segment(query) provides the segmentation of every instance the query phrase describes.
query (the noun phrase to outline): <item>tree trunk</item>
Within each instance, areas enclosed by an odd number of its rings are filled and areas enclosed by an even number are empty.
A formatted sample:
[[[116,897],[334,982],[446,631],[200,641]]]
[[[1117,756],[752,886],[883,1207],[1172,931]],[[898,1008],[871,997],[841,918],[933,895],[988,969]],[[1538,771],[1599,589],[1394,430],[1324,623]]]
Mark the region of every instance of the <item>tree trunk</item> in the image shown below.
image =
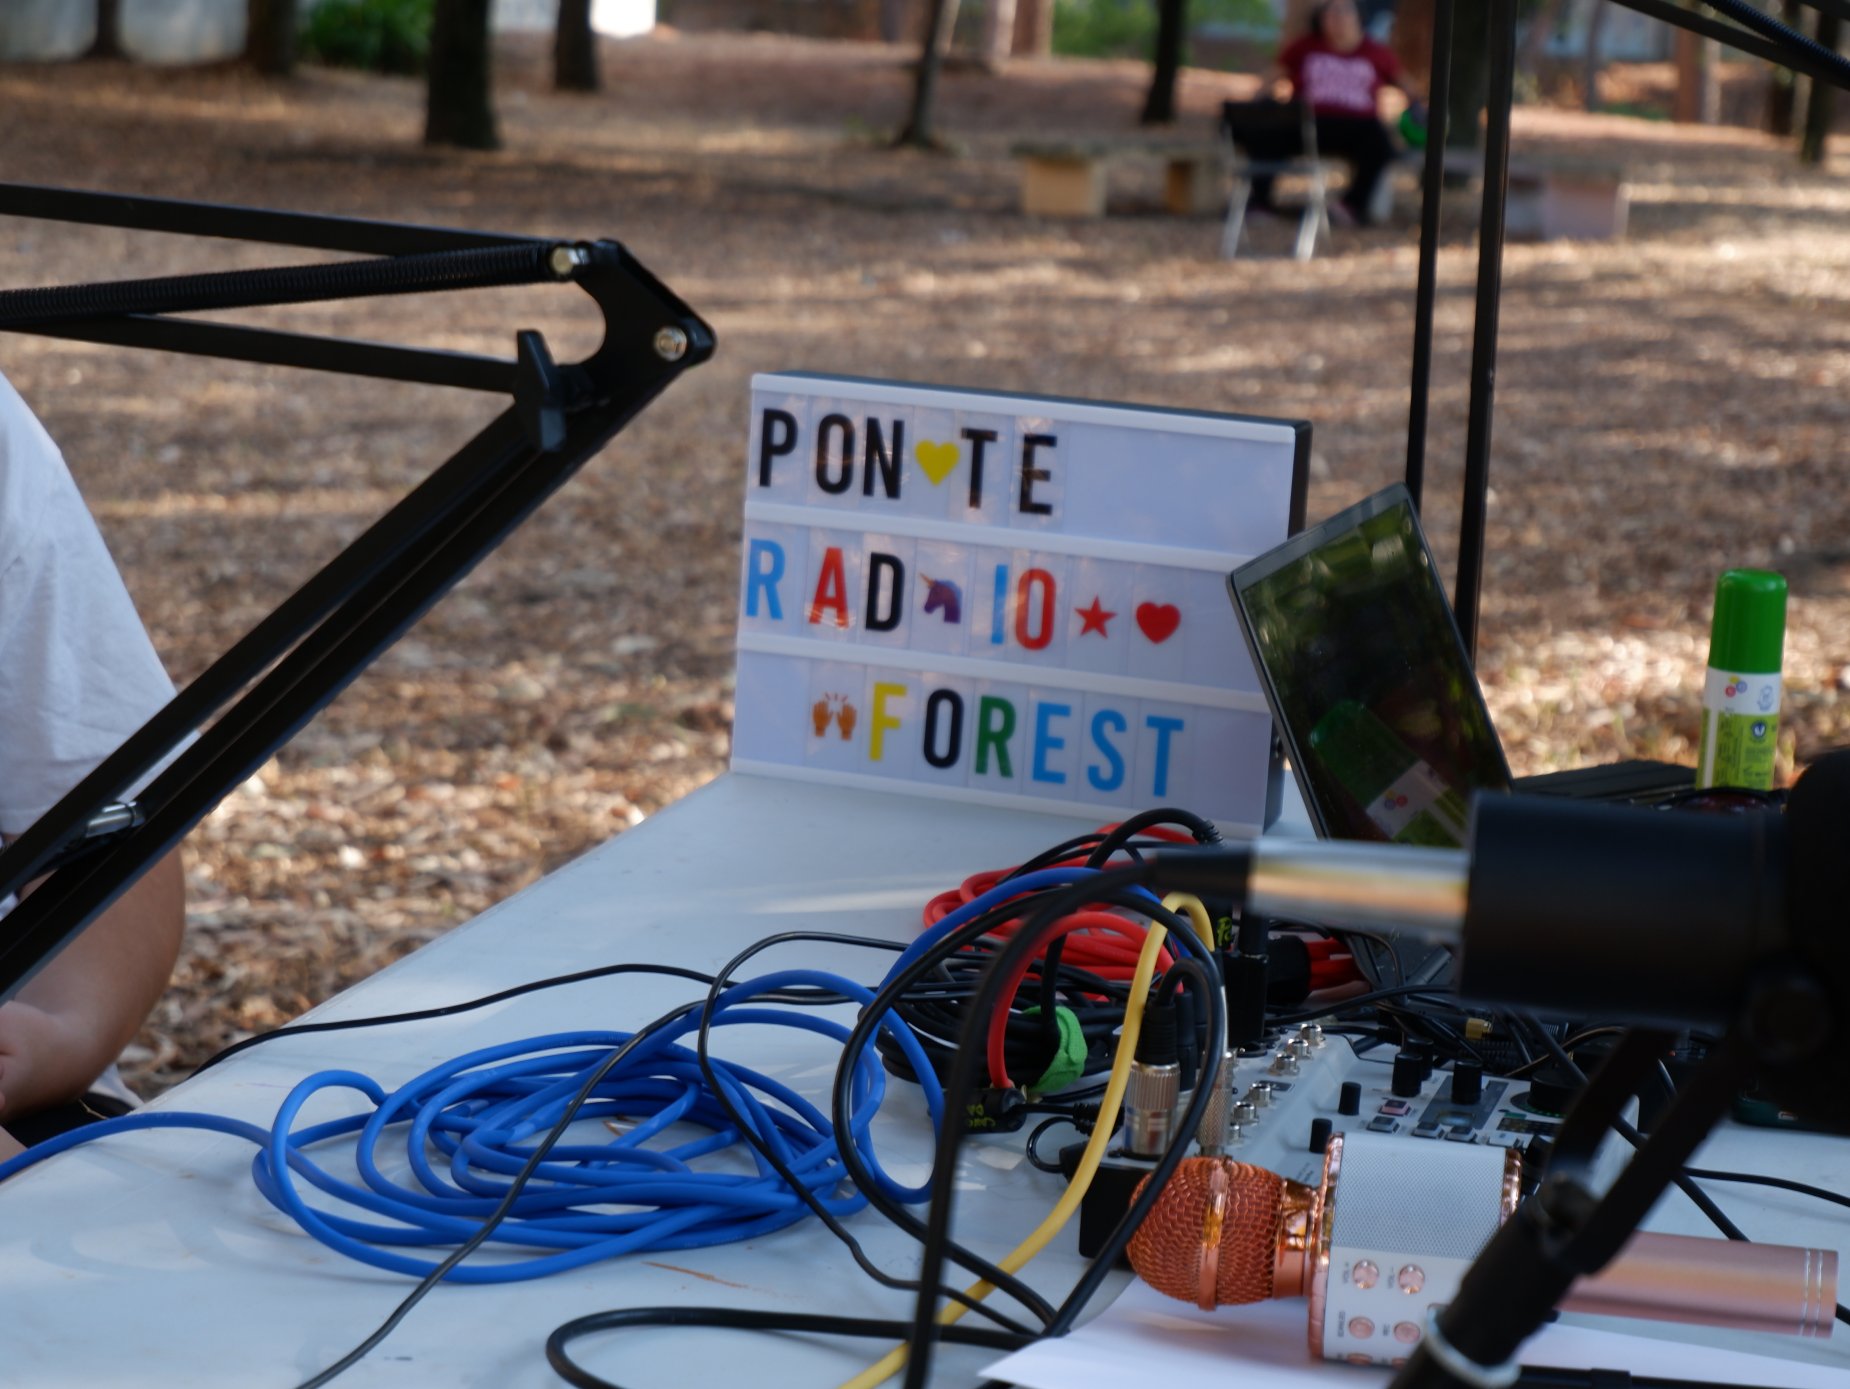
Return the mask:
[[[1478,0],[1461,0],[1455,7],[1453,56],[1447,127],[1447,147],[1458,150],[1477,151],[1481,140],[1481,118],[1488,92],[1488,47],[1489,39],[1488,6]]]
[[[1016,10],[1016,21],[1013,53],[1020,55],[1042,58],[1051,57],[1054,13],[1054,0],[1019,0]]]
[[[1563,12],[1570,0],[1541,0],[1521,41],[1517,57],[1517,71],[1534,74],[1546,57],[1547,44],[1559,26]]]
[[[1674,51],[1677,80],[1673,114],[1676,122],[1714,124],[1718,114],[1718,97],[1714,59],[1719,47],[1693,32],[1679,29],[1674,36]]]
[[[297,23],[296,0],[249,0],[247,11],[247,38],[244,56],[246,62],[261,75],[284,77],[291,75],[295,69]]]
[[[1796,110],[1797,76],[1791,69],[1775,67],[1770,75],[1765,112],[1765,125],[1768,132],[1780,137],[1790,137],[1793,133]],[[1780,17],[1785,24],[1796,29],[1802,25],[1799,0],[1781,0]]]
[[[1826,155],[1829,132],[1833,121],[1836,88],[1830,83],[1814,79],[1810,82],[1799,152],[1801,163],[1822,165]],[[1838,50],[1841,34],[1840,20],[1835,14],[1820,12],[1817,17],[1815,38],[1820,45],[1834,52]]]
[[[1601,49],[1604,27],[1610,8],[1609,0],[1595,0],[1588,15],[1583,73],[1583,104],[1588,113],[1599,110],[1598,81],[1604,63]]]
[[[1186,38],[1187,0],[1158,0],[1158,28],[1156,36],[1152,80],[1140,118],[1142,124],[1170,124],[1176,120],[1175,92]]]
[[[1396,12],[1391,39],[1392,48],[1410,82],[1420,90],[1431,91],[1431,60],[1434,24],[1434,7],[1431,0],[1400,0]],[[1281,31],[1281,42],[1288,41],[1285,33]]]
[[[979,61],[984,68],[992,73],[1001,71],[1014,51],[1016,22],[1017,0],[985,0]]]
[[[895,140],[896,145],[933,149],[938,145],[932,129],[937,81],[956,18],[959,0],[930,0],[920,58],[917,64],[912,102],[906,122]]]
[[[126,56],[120,44],[120,0],[97,0],[96,27],[92,44],[83,56],[88,59],[121,59]]]
[[[555,34],[554,53],[555,88],[562,91],[595,92],[600,90],[597,38],[591,23],[592,0],[560,0]]]
[[[425,143],[476,149],[499,148],[492,93],[489,21],[490,0],[436,0],[430,36]]]

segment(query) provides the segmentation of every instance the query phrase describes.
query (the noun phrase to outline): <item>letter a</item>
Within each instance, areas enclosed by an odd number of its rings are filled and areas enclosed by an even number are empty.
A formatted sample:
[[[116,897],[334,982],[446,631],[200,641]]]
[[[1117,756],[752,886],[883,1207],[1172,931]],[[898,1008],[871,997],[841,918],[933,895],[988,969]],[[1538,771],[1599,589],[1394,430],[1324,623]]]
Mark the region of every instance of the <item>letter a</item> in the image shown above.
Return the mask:
[[[816,588],[808,609],[807,620],[812,625],[827,624],[842,628],[850,626],[842,548],[832,546],[825,551],[818,575]]]

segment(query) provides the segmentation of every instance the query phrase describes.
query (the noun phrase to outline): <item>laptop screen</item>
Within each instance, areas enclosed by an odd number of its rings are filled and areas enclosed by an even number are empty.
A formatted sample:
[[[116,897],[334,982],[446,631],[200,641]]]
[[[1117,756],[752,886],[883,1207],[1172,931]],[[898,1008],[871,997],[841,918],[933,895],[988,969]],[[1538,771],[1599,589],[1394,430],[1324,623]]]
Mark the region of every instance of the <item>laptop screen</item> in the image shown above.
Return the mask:
[[[1408,493],[1398,484],[1330,518],[1234,571],[1228,583],[1254,660],[1316,830],[1325,837],[1455,846],[1466,840],[1468,801],[1475,790],[1509,790],[1509,771]]]

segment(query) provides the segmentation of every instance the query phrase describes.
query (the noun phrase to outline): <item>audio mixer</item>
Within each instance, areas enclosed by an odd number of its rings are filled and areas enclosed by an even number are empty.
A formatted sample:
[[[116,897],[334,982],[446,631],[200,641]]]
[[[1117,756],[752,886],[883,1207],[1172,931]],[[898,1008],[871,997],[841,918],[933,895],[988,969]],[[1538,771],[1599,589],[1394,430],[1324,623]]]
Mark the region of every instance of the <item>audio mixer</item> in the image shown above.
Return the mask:
[[[1465,1144],[1527,1150],[1532,1140],[1553,1138],[1566,1096],[1546,1083],[1485,1075],[1481,1066],[1467,1060],[1440,1067],[1423,1048],[1369,1047],[1359,1053],[1347,1038],[1308,1024],[1271,1033],[1266,1042],[1234,1055],[1224,1103],[1209,1107],[1207,1125],[1226,1134],[1220,1149],[1226,1156],[1311,1186],[1320,1181],[1329,1137],[1334,1133],[1398,1135],[1410,1143]],[[1102,1247],[1129,1202],[1136,1185],[1157,1161],[1126,1154],[1121,1132],[1081,1206],[1079,1250],[1088,1257]],[[1069,1178],[1084,1143],[1074,1143],[1061,1152]],[[1185,1095],[1175,1108],[1178,1114],[1188,1105]]]
[[[1542,1109],[1529,1082],[1486,1076],[1481,1066],[1466,1060],[1440,1069],[1426,1050],[1411,1048],[1393,1052],[1383,1046],[1357,1054],[1347,1038],[1327,1034],[1313,1023],[1277,1034],[1267,1046],[1235,1058],[1225,1152],[1230,1156],[1300,1182],[1315,1183],[1321,1171],[1328,1138],[1333,1131],[1402,1134],[1421,1141],[1521,1147],[1534,1137],[1551,1138],[1560,1116]]]

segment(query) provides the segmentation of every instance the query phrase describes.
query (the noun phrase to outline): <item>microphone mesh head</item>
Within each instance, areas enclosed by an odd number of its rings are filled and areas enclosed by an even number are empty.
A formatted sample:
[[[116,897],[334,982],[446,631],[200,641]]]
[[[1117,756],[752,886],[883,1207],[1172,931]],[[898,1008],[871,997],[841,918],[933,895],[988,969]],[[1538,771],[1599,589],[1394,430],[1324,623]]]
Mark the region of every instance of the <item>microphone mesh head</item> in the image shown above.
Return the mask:
[[[1128,1252],[1133,1268],[1148,1284],[1169,1296],[1206,1306],[1202,1266],[1215,1248],[1219,1264],[1213,1271],[1213,1305],[1238,1305],[1273,1297],[1279,1218],[1285,1179],[1265,1169],[1224,1158],[1192,1157],[1183,1161],[1130,1241]],[[1213,1238],[1214,1187],[1224,1183],[1224,1212],[1216,1242]]]

